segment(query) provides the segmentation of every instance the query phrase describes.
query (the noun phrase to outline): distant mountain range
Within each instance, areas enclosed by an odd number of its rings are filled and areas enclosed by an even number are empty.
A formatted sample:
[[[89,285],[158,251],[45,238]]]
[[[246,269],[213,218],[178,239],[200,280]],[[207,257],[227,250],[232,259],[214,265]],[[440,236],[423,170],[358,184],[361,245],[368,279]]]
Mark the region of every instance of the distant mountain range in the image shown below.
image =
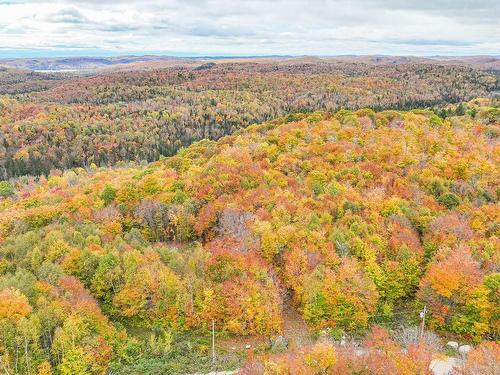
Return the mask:
[[[59,71],[83,71],[106,70],[141,70],[158,69],[177,65],[193,67],[211,62],[247,61],[257,63],[273,60],[277,62],[314,63],[322,61],[326,63],[343,62],[351,62],[378,65],[386,65],[429,62],[435,64],[437,60],[445,64],[455,64],[472,66],[478,69],[494,72],[500,72],[500,56],[440,56],[424,57],[402,56],[373,55],[357,56],[352,55],[338,56],[254,56],[232,57],[217,56],[209,57],[182,57],[146,55],[141,56],[95,57],[77,57],[0,59],[0,67],[25,70],[54,72]]]
[[[49,71],[74,70],[93,70],[107,67],[115,65],[133,64],[139,62],[182,60],[180,58],[159,56],[120,56],[118,57],[71,57],[49,58],[32,58],[6,59],[0,60],[0,66],[19,69]]]

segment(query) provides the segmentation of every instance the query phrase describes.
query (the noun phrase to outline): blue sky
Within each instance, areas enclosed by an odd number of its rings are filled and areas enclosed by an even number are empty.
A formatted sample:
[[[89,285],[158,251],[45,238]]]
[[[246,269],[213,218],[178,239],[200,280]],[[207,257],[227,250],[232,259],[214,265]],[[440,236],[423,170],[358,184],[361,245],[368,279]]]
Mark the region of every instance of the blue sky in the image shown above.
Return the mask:
[[[32,0],[0,0],[0,57],[85,56],[108,56],[130,54],[158,54],[184,56],[230,55],[305,55],[382,54],[407,55],[500,55],[500,1],[442,0],[405,1],[401,0],[205,0],[132,0],[126,1],[104,0],[54,1]]]

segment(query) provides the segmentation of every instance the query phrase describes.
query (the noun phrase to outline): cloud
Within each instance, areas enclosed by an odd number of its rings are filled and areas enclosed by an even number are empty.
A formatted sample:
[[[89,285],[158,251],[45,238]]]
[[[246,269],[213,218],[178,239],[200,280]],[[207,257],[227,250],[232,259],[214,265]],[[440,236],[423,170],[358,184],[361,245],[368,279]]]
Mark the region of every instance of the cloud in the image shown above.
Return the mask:
[[[500,23],[495,19],[500,12],[500,1],[444,0],[423,0],[417,1],[395,0],[183,0],[81,0],[77,2],[68,0],[0,0],[0,45],[9,51],[33,49],[37,55],[58,50],[63,54],[67,46],[91,46],[92,50],[117,54],[133,52],[191,55],[225,55],[305,54],[328,55],[351,54],[401,54],[424,55],[447,54],[465,55],[478,54],[498,54],[500,50]]]
[[[131,25],[123,24],[112,24],[110,25],[106,25],[98,26],[98,30],[112,32],[118,33],[125,32],[130,32],[139,30],[139,28],[135,26]]]
[[[44,17],[45,21],[51,23],[83,23],[88,21],[78,9],[74,8],[64,8],[56,12],[49,14]]]
[[[441,40],[437,39],[433,40],[427,39],[412,39],[406,40],[394,40],[390,43],[397,44],[413,45],[420,46],[461,46],[459,47],[468,46],[474,46],[478,43],[471,41],[447,40]]]
[[[483,23],[498,23],[498,14],[500,14],[500,1],[496,0],[427,0],[411,1],[389,0],[364,0],[372,6],[376,6],[394,9],[419,12],[426,14],[444,17],[457,20],[464,23],[474,23],[478,22]]]

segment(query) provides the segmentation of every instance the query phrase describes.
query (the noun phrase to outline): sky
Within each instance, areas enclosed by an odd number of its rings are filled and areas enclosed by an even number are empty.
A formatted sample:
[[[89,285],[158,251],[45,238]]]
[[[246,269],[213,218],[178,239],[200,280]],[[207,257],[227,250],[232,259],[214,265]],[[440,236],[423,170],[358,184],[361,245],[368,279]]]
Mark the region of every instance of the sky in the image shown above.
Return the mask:
[[[318,55],[325,56],[353,54],[358,55],[382,54],[389,55],[500,55],[500,0],[301,0],[130,0],[126,1],[106,0],[51,1],[35,0],[0,0],[0,58],[27,57],[141,55],[150,54],[184,56]]]

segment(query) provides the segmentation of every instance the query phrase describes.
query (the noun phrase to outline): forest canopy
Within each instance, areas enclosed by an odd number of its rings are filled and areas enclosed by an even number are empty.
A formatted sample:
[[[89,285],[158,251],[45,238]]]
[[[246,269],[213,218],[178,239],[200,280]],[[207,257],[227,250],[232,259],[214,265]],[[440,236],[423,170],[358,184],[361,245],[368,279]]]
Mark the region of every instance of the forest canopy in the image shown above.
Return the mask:
[[[374,360],[420,374],[415,350],[403,354],[375,324],[389,325],[406,319],[415,322],[423,305],[428,310],[428,327],[445,336],[473,342],[499,339],[499,211],[499,103],[488,99],[476,99],[461,105],[446,107],[446,117],[429,110],[404,111],[363,109],[296,113],[241,129],[216,141],[202,140],[156,162],[109,168],[92,166],[53,171],[46,176],[26,176],[0,183],[0,364],[11,373],[83,373],[103,373],[111,368],[118,373],[136,373],[156,364],[165,373],[176,373],[168,359],[175,358],[174,339],[184,332],[207,331],[212,320],[216,320],[220,331],[230,335],[260,335],[274,338],[283,332],[285,306],[293,305],[312,330],[329,332],[333,337],[369,331],[366,347],[386,348],[366,355],[366,366],[373,366]],[[70,119],[78,107],[80,116],[90,118],[108,107],[107,122],[119,117],[105,90],[96,85],[95,105],[67,106],[61,102],[77,101],[81,93],[71,98],[71,90],[87,89],[80,83],[67,92],[58,87],[48,91],[62,104],[26,104],[22,98],[2,100],[3,118],[17,118],[16,129],[30,139],[28,128],[35,133],[53,120],[61,140],[68,139],[72,126],[61,127],[60,116]],[[314,366],[348,366],[351,357],[319,345],[298,354],[307,373],[323,373]],[[123,105],[137,114],[122,121],[140,130],[143,102]],[[28,143],[19,148],[27,163],[48,159],[33,159],[31,146],[43,147],[44,142]],[[286,359],[276,357],[267,366],[290,366]],[[151,334],[144,340],[132,332],[145,328]],[[201,92],[188,79],[188,95]],[[313,96],[304,99],[305,108],[320,99]],[[80,129],[100,146],[99,137]],[[65,147],[50,135],[51,145]],[[408,106],[420,102],[415,98],[403,103]],[[176,73],[175,79],[183,81],[186,77]],[[105,129],[95,126],[96,135]],[[263,88],[257,95],[269,95]]]
[[[110,166],[129,161],[156,161],[162,156],[171,156],[179,149],[201,139],[217,139],[252,124],[257,124],[296,112],[326,111],[331,112],[344,108],[357,109],[369,107],[375,110],[388,109],[410,109],[441,105],[438,115],[443,118],[449,114],[441,106],[485,96],[498,89],[498,76],[468,66],[437,63],[408,62],[378,65],[354,62],[290,59],[265,62],[230,62],[196,66],[182,65],[159,69],[84,74],[27,72],[8,69],[0,72],[0,112],[0,180],[23,175],[47,175],[54,169],[63,170],[76,167]],[[458,114],[464,114],[463,107]]]

